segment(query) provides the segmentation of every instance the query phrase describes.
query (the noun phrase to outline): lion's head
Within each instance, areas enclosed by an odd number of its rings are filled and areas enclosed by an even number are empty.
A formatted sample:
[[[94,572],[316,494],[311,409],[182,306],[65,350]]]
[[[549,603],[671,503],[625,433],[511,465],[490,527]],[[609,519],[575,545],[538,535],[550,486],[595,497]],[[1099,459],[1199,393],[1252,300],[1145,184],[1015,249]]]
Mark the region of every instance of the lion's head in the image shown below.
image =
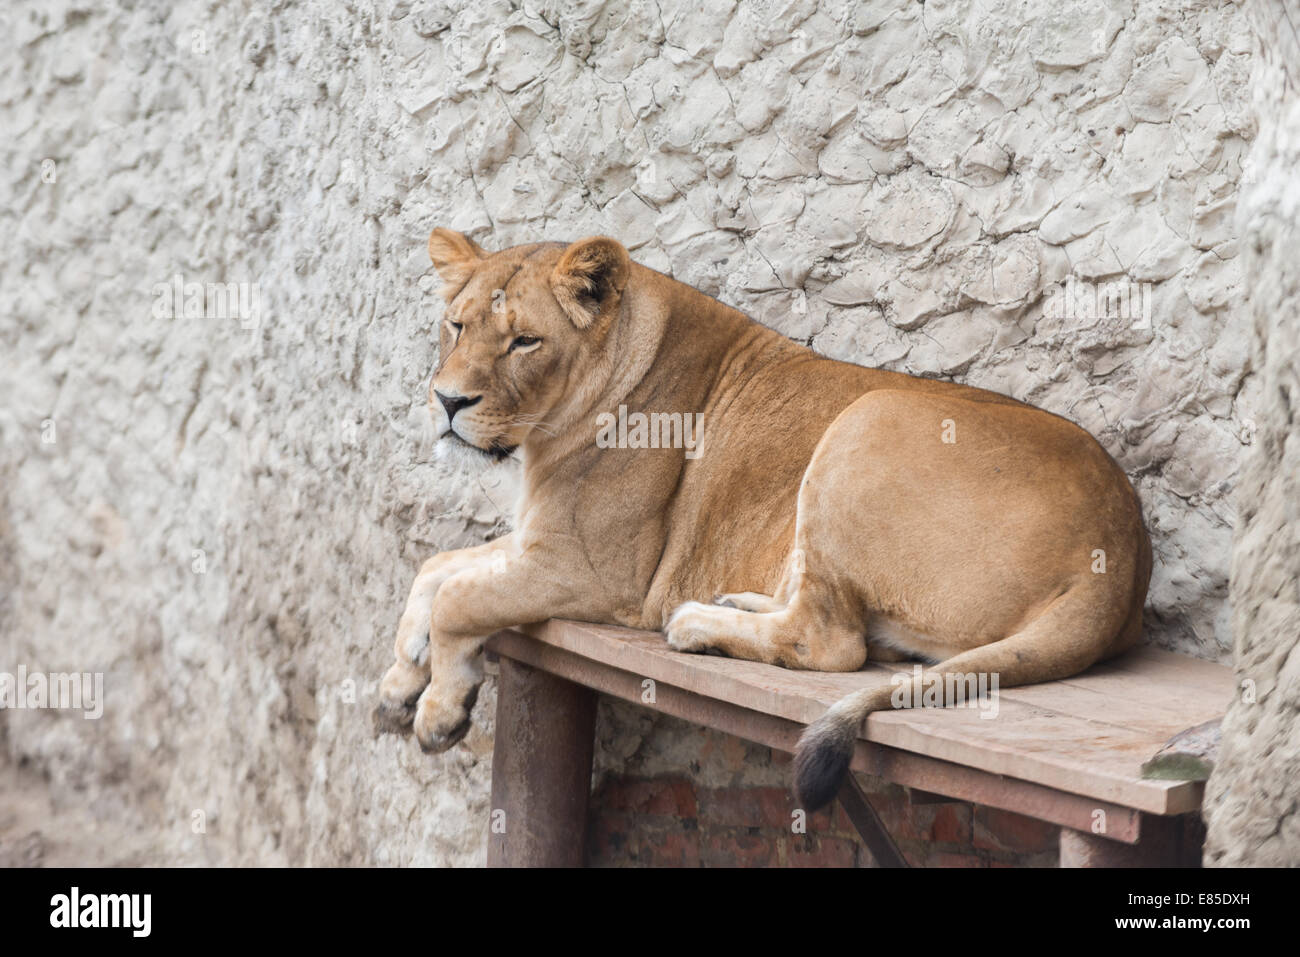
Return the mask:
[[[433,230],[428,243],[430,258],[443,283],[441,293],[447,303],[439,334],[440,358],[429,389],[429,405],[440,440],[460,442],[499,459],[510,454],[535,430],[544,435],[561,423],[554,421],[568,401],[589,390],[595,370],[606,364],[597,360],[616,315],[632,268],[626,248],[611,238],[593,237],[569,244],[549,243],[519,246],[489,254],[464,234],[441,228]]]

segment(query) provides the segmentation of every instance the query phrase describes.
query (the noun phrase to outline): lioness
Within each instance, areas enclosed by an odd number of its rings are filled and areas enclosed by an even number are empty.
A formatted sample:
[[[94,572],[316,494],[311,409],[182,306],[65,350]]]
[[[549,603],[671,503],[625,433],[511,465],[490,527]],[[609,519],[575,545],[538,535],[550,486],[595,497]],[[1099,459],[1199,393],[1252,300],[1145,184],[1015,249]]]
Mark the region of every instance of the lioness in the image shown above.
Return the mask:
[[[990,391],[829,360],[680,282],[631,261],[623,245],[608,237],[518,246],[491,254],[457,231],[435,229],[427,245],[447,303],[429,401],[441,438],[498,458],[522,448],[524,485],[513,532],[485,545],[438,554],[422,565],[397,629],[396,662],[382,680],[378,722],[391,730],[411,726],[426,751],[446,750],[463,736],[482,676],[482,644],[496,630],[556,617],[663,630],[670,648],[685,652],[712,652],[800,669],[849,671],[872,659],[938,662],[914,687],[933,673],[996,674],[1001,687],[1062,678],[1127,649],[1138,640],[1152,557],[1136,494],[1121,469],[1087,432],[1062,418]],[[864,717],[890,705],[891,688],[848,695],[805,731],[795,757],[795,793],[809,811],[827,803],[839,789]],[[597,425],[622,407],[631,411],[703,415],[703,445],[690,457],[680,448],[601,448]]]

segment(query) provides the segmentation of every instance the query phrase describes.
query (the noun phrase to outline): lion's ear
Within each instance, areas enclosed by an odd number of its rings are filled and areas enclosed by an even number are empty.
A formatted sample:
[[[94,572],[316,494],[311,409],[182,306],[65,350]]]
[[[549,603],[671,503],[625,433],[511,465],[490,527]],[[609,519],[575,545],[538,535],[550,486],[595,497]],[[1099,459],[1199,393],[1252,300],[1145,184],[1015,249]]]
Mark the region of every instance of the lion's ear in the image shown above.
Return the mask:
[[[616,311],[631,271],[630,259],[626,249],[617,241],[608,237],[596,236],[574,242],[567,248],[554,268],[550,281],[553,294],[560,305],[580,329],[587,329],[599,320],[608,320]]]
[[[435,269],[444,283],[440,293],[449,301],[465,286],[474,270],[487,255],[483,249],[462,233],[443,228],[436,228],[431,233],[428,243],[428,252]]]

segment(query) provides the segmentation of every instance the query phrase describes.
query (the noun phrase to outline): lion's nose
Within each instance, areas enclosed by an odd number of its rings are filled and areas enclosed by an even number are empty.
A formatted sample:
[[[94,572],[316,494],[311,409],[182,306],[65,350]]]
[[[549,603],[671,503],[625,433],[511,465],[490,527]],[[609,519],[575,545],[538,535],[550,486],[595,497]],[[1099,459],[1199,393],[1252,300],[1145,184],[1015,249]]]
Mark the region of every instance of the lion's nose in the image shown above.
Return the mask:
[[[435,394],[445,410],[448,417],[449,423],[461,409],[475,405],[482,399],[482,395],[471,397],[456,395],[448,395],[435,390]]]

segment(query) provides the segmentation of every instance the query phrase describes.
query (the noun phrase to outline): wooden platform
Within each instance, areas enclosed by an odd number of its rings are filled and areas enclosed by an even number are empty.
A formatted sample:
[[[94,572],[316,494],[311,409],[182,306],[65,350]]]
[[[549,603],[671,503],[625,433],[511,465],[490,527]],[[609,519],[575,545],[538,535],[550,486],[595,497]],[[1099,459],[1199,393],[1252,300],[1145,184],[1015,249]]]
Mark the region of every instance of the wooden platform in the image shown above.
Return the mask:
[[[852,767],[919,790],[1025,814],[1063,826],[1063,864],[1174,862],[1188,857],[1186,848],[1156,847],[1181,841],[1179,816],[1199,810],[1204,785],[1198,782],[1143,780],[1140,766],[1179,731],[1223,715],[1235,688],[1231,672],[1226,666],[1153,649],[1141,649],[1068,680],[997,691],[996,707],[918,708],[874,713],[863,730]],[[493,636],[488,647],[503,659],[502,709],[516,665],[788,752],[805,726],[845,693],[872,685],[888,686],[894,673],[911,673],[911,664],[872,664],[856,673],[798,672],[752,662],[673,652],[659,634],[577,622],[553,621]],[[498,721],[493,807],[497,807],[498,764],[511,746],[512,729]],[[511,863],[510,842],[494,837],[488,855],[493,863]],[[520,768],[515,773],[545,774],[544,770]],[[502,790],[511,789],[502,767]]]

